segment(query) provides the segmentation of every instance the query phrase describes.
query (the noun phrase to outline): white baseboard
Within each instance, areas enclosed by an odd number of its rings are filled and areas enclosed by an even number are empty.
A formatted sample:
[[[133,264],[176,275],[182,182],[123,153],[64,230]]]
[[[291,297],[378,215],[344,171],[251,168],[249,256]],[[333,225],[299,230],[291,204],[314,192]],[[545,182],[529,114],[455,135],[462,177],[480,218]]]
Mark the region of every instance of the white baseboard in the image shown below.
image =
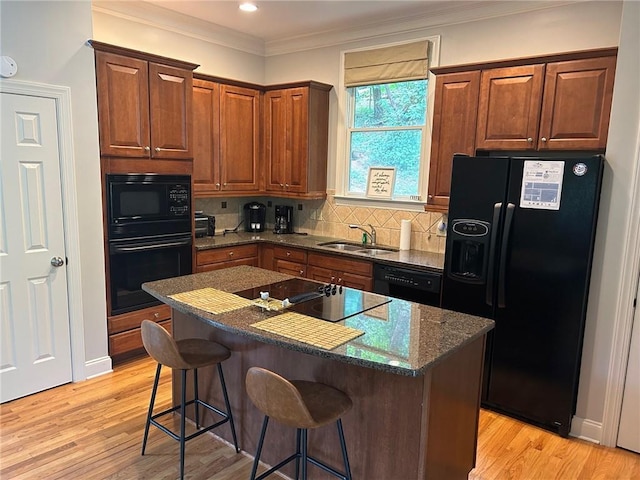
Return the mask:
[[[110,356],[104,356],[106,357],[99,358],[86,362],[85,363],[85,379],[89,379],[112,372],[112,361]]]
[[[598,444],[601,444],[602,434],[602,423],[587,419],[585,419],[574,416],[572,420],[570,436],[575,437]]]

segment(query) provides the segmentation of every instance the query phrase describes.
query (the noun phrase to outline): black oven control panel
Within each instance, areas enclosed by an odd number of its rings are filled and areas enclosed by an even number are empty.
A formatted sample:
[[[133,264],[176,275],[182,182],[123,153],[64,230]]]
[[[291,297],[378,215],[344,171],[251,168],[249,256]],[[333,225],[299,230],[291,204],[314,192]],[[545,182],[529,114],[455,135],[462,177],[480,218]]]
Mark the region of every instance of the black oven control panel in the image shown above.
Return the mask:
[[[174,216],[189,216],[190,189],[188,185],[180,184],[169,186],[168,188],[169,210],[169,215]]]

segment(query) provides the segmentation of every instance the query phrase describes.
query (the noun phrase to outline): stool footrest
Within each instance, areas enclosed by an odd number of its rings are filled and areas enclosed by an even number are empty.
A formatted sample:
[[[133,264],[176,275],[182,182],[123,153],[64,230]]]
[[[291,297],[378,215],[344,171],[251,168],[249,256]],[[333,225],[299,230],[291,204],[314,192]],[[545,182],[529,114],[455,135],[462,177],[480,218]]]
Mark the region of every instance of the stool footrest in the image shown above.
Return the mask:
[[[211,411],[223,417],[223,419],[214,424],[200,429],[184,439],[185,442],[211,430],[225,423],[230,421],[229,415],[217,408],[199,399],[197,401],[194,399],[185,403],[185,407],[194,404],[201,405]],[[150,420],[150,423],[158,428],[175,440],[180,441],[180,437],[175,433],[165,426],[156,421],[156,419],[173,412],[180,410],[181,406],[178,405],[153,415]]]
[[[320,461],[310,456],[307,456],[307,461],[315,465],[328,473],[333,475],[342,480],[347,480],[347,476],[339,472],[331,467]],[[254,480],[261,480],[273,473],[297,458],[302,458],[302,454],[294,454],[292,455],[275,466],[264,472]]]

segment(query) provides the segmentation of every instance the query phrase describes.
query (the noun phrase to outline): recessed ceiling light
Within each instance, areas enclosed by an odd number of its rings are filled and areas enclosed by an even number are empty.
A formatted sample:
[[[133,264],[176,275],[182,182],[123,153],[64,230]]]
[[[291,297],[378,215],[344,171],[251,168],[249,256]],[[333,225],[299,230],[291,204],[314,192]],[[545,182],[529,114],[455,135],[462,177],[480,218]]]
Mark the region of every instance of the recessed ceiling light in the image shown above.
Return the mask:
[[[255,12],[258,8],[255,4],[247,2],[240,4],[239,9],[246,12]]]

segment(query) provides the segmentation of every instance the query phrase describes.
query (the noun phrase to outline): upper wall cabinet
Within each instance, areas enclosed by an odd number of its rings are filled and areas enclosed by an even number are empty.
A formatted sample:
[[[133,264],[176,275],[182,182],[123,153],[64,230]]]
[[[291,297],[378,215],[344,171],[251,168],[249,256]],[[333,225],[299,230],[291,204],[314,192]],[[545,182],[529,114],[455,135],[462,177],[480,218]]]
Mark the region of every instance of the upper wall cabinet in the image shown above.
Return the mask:
[[[547,64],[539,134],[538,149],[560,150],[583,149],[605,150],[607,141],[614,83],[616,56],[553,63]]]
[[[448,208],[453,155],[458,152],[473,156],[475,149],[475,135],[478,106],[478,96],[480,81],[480,71],[475,71],[439,75],[436,83],[432,139],[431,144],[428,203],[432,211],[446,211]]]
[[[578,151],[603,152],[606,146],[613,90],[617,48],[595,50],[565,53],[541,57],[507,60],[481,64],[439,67],[432,70],[436,75],[433,129],[431,149],[428,200],[425,210],[445,212],[448,208],[453,153],[473,155],[479,151]]]
[[[544,65],[538,64],[516,67],[491,69],[482,72],[477,129],[476,146],[480,149],[533,149],[537,138],[544,78]]]
[[[169,159],[188,159],[192,158],[191,137],[192,71],[197,65],[149,55],[96,42],[91,42],[96,50],[97,89],[101,155],[106,156]]]
[[[222,191],[250,191],[254,192],[260,189],[259,175],[260,145],[260,90],[221,84],[220,89],[220,155]]]
[[[257,89],[225,84],[201,78],[194,79],[193,98],[194,161],[193,166],[194,191],[196,196],[204,196],[255,193],[260,189],[259,173],[260,147],[260,91]]]
[[[315,82],[306,82],[303,84],[268,87],[264,97],[263,120],[264,142],[264,156],[266,177],[265,186],[267,192],[284,197],[307,198],[326,198],[329,94],[332,86]]]
[[[505,68],[488,69],[482,72],[477,131],[476,136],[476,148],[484,150],[603,150],[606,146],[614,79],[616,56],[602,57]]]

